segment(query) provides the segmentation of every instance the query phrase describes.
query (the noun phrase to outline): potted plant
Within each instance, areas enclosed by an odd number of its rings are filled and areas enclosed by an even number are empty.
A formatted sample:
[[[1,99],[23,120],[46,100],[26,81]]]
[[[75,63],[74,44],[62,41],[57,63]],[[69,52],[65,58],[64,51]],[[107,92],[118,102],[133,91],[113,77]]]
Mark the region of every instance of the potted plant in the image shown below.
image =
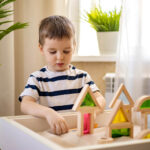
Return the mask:
[[[102,11],[101,7],[100,6],[92,8],[88,13],[87,11],[85,17],[84,15],[84,20],[90,24],[92,28],[94,28],[96,30],[97,34],[98,43],[101,55],[112,55],[116,53],[118,37],[119,26],[119,22],[121,14],[121,9],[118,13],[116,9],[115,9],[112,11],[106,12]]]
[[[10,3],[16,1],[14,0],[0,0],[0,19],[3,19],[3,21],[0,21],[0,26],[1,26],[8,23],[13,22],[12,20],[7,20],[6,18],[11,15],[12,15],[13,10],[11,10],[8,8],[6,8],[6,4],[7,5]],[[6,35],[15,30],[24,28],[29,25],[27,24],[29,23],[23,23],[18,22],[14,23],[15,24],[9,26],[8,28],[4,29],[0,29],[0,40],[6,36]]]

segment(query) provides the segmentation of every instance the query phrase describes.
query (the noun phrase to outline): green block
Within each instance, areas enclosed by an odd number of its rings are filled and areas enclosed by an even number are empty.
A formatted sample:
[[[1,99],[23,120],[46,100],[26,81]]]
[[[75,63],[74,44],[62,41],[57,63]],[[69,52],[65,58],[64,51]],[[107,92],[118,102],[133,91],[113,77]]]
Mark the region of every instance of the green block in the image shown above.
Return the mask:
[[[87,93],[81,105],[81,107],[86,106],[92,106],[92,107],[96,106],[92,98],[89,93]]]
[[[112,137],[115,138],[125,136],[129,136],[130,134],[130,129],[128,128],[124,128],[126,129],[112,129]]]
[[[150,100],[146,100],[140,107],[142,109],[146,108],[150,108]]]

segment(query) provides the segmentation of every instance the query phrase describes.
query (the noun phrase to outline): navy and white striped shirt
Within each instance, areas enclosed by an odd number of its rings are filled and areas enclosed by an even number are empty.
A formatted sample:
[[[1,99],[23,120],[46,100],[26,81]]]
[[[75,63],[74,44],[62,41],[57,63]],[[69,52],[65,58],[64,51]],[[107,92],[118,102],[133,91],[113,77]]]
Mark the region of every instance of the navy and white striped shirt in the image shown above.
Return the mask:
[[[74,66],[70,65],[70,67],[68,70],[61,72],[53,72],[49,70],[48,70],[47,66],[43,67],[40,71],[33,72],[28,79],[27,83],[24,90],[21,94],[19,98],[20,101],[22,101],[22,97],[25,96],[30,96],[34,98],[39,104],[53,108],[55,110],[64,110],[71,109],[81,90],[84,86],[85,84],[89,84],[93,92],[99,90],[92,80],[88,73],[84,71],[75,68]]]

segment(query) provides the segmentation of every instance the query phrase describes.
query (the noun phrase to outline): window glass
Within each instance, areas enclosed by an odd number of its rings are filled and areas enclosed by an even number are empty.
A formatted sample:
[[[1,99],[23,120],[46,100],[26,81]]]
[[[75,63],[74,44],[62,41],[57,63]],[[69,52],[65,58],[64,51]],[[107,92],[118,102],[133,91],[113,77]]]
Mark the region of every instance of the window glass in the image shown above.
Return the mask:
[[[78,55],[81,56],[96,56],[100,55],[98,47],[96,31],[92,28],[90,26],[87,22],[84,21],[83,16],[85,15],[85,11],[90,11],[90,9],[96,5],[100,5],[103,11],[107,11],[112,10],[115,8],[118,8],[116,9],[120,10],[122,2],[122,0],[80,0],[79,3],[80,3],[79,6],[80,7],[79,12],[80,19],[79,30],[79,34],[78,39],[79,37],[78,44]]]

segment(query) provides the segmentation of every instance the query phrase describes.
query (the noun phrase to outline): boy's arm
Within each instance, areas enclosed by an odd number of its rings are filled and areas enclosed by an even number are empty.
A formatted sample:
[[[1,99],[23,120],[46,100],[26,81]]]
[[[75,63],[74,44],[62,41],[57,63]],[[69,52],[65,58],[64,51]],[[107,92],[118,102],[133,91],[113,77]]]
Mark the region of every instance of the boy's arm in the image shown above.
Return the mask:
[[[68,128],[66,122],[62,116],[52,109],[45,106],[39,105],[41,104],[36,103],[36,100],[30,96],[24,96],[21,103],[21,111],[26,114],[32,115],[38,117],[45,118],[50,126],[50,132],[54,134],[60,135],[64,133],[68,132]]]
[[[105,108],[106,102],[104,97],[103,97],[99,91],[95,91],[97,92],[94,92],[94,95],[96,98],[101,107],[101,111],[99,108],[99,111],[96,113],[101,112],[103,112]]]

